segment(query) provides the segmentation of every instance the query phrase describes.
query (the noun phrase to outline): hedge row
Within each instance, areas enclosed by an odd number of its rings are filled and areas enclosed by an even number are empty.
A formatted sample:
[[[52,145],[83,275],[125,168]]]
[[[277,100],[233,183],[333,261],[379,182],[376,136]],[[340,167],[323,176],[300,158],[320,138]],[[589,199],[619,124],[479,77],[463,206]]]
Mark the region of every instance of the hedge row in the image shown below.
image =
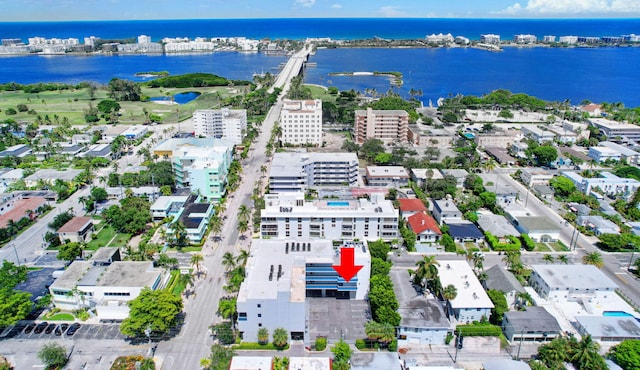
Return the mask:
[[[502,330],[499,326],[488,324],[473,324],[469,325],[457,325],[455,333],[461,337],[474,336],[489,336],[498,337],[502,334]]]
[[[502,243],[498,241],[497,237],[486,231],[484,234],[487,241],[491,248],[496,251],[516,251],[520,250],[522,245],[520,241],[517,237],[513,236],[506,237],[510,240],[510,243]]]

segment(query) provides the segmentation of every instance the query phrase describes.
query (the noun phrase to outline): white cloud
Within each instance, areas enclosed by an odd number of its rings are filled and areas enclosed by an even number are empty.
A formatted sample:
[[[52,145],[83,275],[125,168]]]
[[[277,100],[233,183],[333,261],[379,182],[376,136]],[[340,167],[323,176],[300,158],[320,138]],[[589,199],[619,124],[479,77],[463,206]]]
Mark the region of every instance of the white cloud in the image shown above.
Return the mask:
[[[330,6],[332,7],[330,8],[335,9],[342,9],[342,5],[340,4],[334,4]]]
[[[295,0],[295,5],[300,5],[304,7],[311,7],[315,4],[316,0]]]
[[[384,6],[380,8],[379,8],[378,12],[385,17],[402,17],[407,16],[404,12],[400,11],[397,7],[393,6]]]
[[[527,4],[524,6],[519,3],[516,3],[500,11],[493,12],[493,14],[514,15],[532,15],[536,16],[567,15],[596,15],[619,14],[627,14],[640,13],[640,0],[528,0]]]

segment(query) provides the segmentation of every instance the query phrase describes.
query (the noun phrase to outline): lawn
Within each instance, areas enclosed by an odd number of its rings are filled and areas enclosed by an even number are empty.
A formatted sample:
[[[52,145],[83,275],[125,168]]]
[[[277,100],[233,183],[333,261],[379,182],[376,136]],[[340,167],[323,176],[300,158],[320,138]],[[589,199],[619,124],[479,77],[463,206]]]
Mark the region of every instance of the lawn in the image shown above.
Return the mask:
[[[551,248],[546,244],[548,243],[535,243],[535,246],[534,251],[539,252],[550,252],[551,250]]]
[[[73,321],[76,319],[75,318],[72,314],[68,313],[58,313],[50,317],[46,318],[46,320],[51,321]]]
[[[556,242],[554,242],[548,243],[548,246],[553,249],[553,250],[558,252],[569,251],[569,249],[562,242],[558,241]]]
[[[63,121],[65,116],[72,125],[85,124],[84,113],[90,106],[96,107],[101,100],[108,99],[106,90],[97,90],[95,100],[90,100],[87,89],[67,90],[41,92],[37,94],[27,93],[20,91],[0,91],[0,120],[11,119],[22,121],[33,122],[39,114],[44,120],[47,115],[53,124]],[[176,122],[177,117],[181,120],[189,118],[196,109],[219,108],[221,99],[242,93],[242,87],[178,88],[153,88],[142,87],[142,94],[151,97],[162,97],[183,92],[197,92],[202,93],[200,97],[184,105],[169,105],[152,102],[120,102],[120,123],[129,124],[139,124],[145,121],[144,108],[150,113],[160,115],[166,122]],[[24,104],[36,113],[20,112],[14,115],[6,115],[6,108],[16,108],[18,104]],[[103,120],[96,124],[104,124]]]
[[[322,87],[313,85],[305,85],[305,88],[307,88],[311,90],[311,94],[313,99],[320,99],[324,101],[329,101],[333,103],[335,103],[337,95],[333,95],[328,93],[328,90]]]
[[[131,238],[131,235],[129,234],[122,233],[118,233],[115,238],[109,245],[109,246],[116,247],[121,247],[126,245]]]
[[[95,250],[101,247],[107,246],[111,240],[116,234],[115,230],[109,225],[103,224],[104,226],[99,230],[97,234],[97,238],[90,241],[87,245],[87,249]]]

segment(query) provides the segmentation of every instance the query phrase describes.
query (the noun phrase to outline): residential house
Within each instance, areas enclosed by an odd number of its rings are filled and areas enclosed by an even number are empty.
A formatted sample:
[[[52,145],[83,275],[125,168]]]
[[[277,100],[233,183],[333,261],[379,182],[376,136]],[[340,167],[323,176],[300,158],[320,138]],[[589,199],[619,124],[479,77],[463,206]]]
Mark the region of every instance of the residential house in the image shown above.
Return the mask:
[[[514,307],[519,299],[517,294],[525,293],[525,290],[514,275],[500,264],[498,264],[484,271],[486,275],[486,280],[484,280],[483,285],[486,289],[491,289],[500,291],[505,294],[508,306]]]
[[[79,154],[81,157],[96,158],[104,158],[110,160],[113,158],[113,155],[110,144],[96,144],[90,146],[87,151]]]
[[[464,182],[466,178],[469,174],[466,170],[462,169],[444,169],[440,170],[443,176],[447,176],[448,175],[454,177],[456,181],[456,185],[458,188],[462,188],[464,186]]]
[[[386,187],[391,187],[398,188],[407,186],[409,181],[410,177],[406,169],[401,166],[368,166],[366,169],[366,181],[369,186]]]
[[[447,334],[451,333],[451,326],[442,306],[438,300],[421,296],[417,296],[401,307],[397,310],[401,318],[401,321],[397,331],[398,346],[415,345],[444,345]]]
[[[504,216],[500,215],[496,215],[492,213],[480,213],[477,223],[482,230],[491,234],[497,238],[501,241],[506,241],[508,236],[519,236],[520,234],[510,222]]]
[[[447,196],[447,198],[438,200],[432,200],[433,208],[433,217],[437,220],[439,225],[441,225],[445,222],[458,222],[462,220],[462,214],[455,204],[450,196]]]
[[[409,217],[414,215],[418,213],[426,213],[427,209],[422,200],[415,198],[400,198],[396,200],[399,204],[399,208],[401,217],[406,220]]]
[[[173,226],[177,222],[181,222],[185,227],[187,237],[191,243],[201,243],[206,233],[209,222],[214,213],[214,205],[210,203],[201,203],[197,202],[197,196],[191,194],[178,212],[174,221],[169,227],[168,233],[171,234],[173,231]]]
[[[456,243],[466,243],[464,242],[478,243],[484,240],[484,235],[478,228],[475,224],[467,221],[462,221],[460,222],[452,223],[446,222],[449,229],[448,233],[449,233]]]
[[[4,150],[0,152],[0,158],[11,157],[23,158],[27,156],[28,155],[32,154],[32,149],[28,146],[25,144],[19,144],[7,148]]]
[[[1,171],[5,171],[0,174],[0,186],[5,187],[6,187],[12,184],[17,181],[22,179],[24,174],[24,170],[19,168],[20,169],[11,169],[3,170]]]
[[[638,165],[640,162],[640,153],[625,146],[609,141],[603,141],[599,143],[599,147],[604,147],[619,153],[620,160],[624,160],[631,165]]]
[[[154,267],[153,261],[117,261],[105,263],[104,259],[100,256],[100,260],[74,261],[53,283],[49,288],[54,306],[63,310],[76,310],[84,308],[96,309],[97,319],[105,321],[121,321],[129,316],[128,302],[138,297],[143,288],[148,288],[154,290],[161,288],[165,281],[165,274],[162,269]]]
[[[589,118],[589,124],[599,129],[601,133],[607,137],[609,141],[628,143],[635,143],[640,142],[640,126],[632,124],[613,121],[602,118]]]
[[[0,228],[4,228],[8,226],[11,221],[16,222],[25,217],[32,217],[38,209],[47,204],[47,200],[43,197],[35,196],[30,198],[22,197],[21,199],[17,199],[11,203],[6,204],[4,213],[0,214]]]
[[[640,340],[640,325],[635,317],[629,315],[627,316],[575,316],[576,324],[579,334],[583,336],[590,335],[594,341],[609,345],[621,342],[625,340]]]
[[[511,148],[510,150],[513,154],[515,156],[519,158],[527,158],[526,151],[528,148],[528,144],[525,142],[515,142]]]
[[[154,202],[157,198],[161,196],[160,188],[151,186],[143,186],[141,187],[109,187],[105,188],[107,195],[108,199],[114,200],[118,200],[122,199],[126,197],[129,191],[133,196],[147,198],[150,202]]]
[[[567,203],[567,208],[578,216],[586,216],[590,215],[591,211],[591,208],[583,204],[577,203]]]
[[[485,173],[478,175],[482,178],[486,191],[492,192],[496,194],[496,202],[498,206],[504,207],[515,202],[519,197],[519,193],[517,189],[510,183],[506,181],[500,181],[500,178],[496,175]]]
[[[486,153],[493,158],[500,164],[513,165],[518,161],[510,155],[508,150],[503,148],[495,147],[486,147],[485,150]]]
[[[449,285],[453,285],[456,289],[457,293],[455,298],[447,301],[447,308],[450,320],[455,323],[464,324],[476,321],[480,321],[484,318],[489,319],[491,314],[491,310],[494,306],[467,261],[461,260],[440,261],[439,276],[442,287],[445,288]]]
[[[592,265],[585,265],[581,264],[573,265],[546,264],[544,265],[532,265],[532,273],[530,277],[530,285],[541,297],[550,301],[565,302],[580,302],[584,300],[597,299],[607,299],[608,296],[616,296],[617,285],[598,268]]]
[[[617,150],[608,147],[602,146],[595,146],[589,148],[588,156],[596,163],[601,163],[607,161],[620,161],[622,158],[622,154]]]
[[[441,238],[442,233],[435,220],[424,212],[418,212],[407,218],[407,222],[410,228],[416,235],[416,241],[422,243],[424,242],[429,243],[437,242]]]
[[[590,117],[600,117],[602,114],[602,105],[598,104],[591,103],[580,107],[579,109],[584,112],[588,113]]]
[[[545,127],[545,129],[539,127],[535,125],[522,125],[521,130],[524,136],[536,141],[540,144],[543,144],[547,142],[551,142],[555,140],[556,135]]]
[[[436,169],[425,168],[423,169],[410,169],[412,181],[416,182],[418,186],[422,187],[427,181],[432,179],[434,180],[443,178],[441,172]]]
[[[523,311],[510,311],[505,313],[501,325],[506,338],[512,343],[523,342],[548,342],[562,335],[563,331],[555,317],[548,312],[544,307],[536,306],[529,306]]]
[[[187,200],[190,196],[161,196],[156,199],[156,201],[151,205],[150,209],[153,220],[161,220],[167,217],[171,217],[176,218],[180,213],[180,211]]]
[[[553,199],[555,193],[553,189],[548,185],[533,185],[532,189],[534,193],[535,194],[542,199],[546,199],[547,200]]]
[[[520,216],[513,220],[512,221],[516,227],[517,230],[522,234],[527,234],[534,242],[551,242],[559,240],[560,226],[551,221],[548,217],[528,216]]]
[[[524,168],[521,172],[520,178],[525,185],[530,188],[536,185],[548,185],[550,180],[555,176],[548,171],[539,169],[528,168]]]
[[[604,234],[620,234],[620,229],[618,225],[611,221],[601,216],[597,215],[591,216],[579,216],[576,221],[577,224],[586,228],[586,229],[594,232],[596,236],[600,236]]]
[[[94,231],[94,226],[91,217],[74,217],[66,223],[57,231],[61,242],[65,244],[67,240],[70,242],[84,243],[90,241]]]
[[[630,178],[622,178],[617,176],[612,173],[604,171],[599,173],[599,177],[590,178],[582,177],[579,173],[570,171],[563,171],[562,175],[570,179],[582,193],[589,195],[592,194],[592,190],[597,188],[605,194],[615,196],[615,195],[630,196],[640,187],[640,181]]]

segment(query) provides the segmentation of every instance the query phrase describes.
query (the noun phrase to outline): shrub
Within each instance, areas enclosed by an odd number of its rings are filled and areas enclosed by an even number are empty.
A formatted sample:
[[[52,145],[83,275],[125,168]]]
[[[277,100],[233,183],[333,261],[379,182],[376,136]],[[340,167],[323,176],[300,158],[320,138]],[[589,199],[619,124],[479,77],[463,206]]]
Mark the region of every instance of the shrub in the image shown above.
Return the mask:
[[[487,324],[476,323],[469,325],[458,325],[456,328],[456,332],[459,336],[463,337],[470,336],[492,336],[499,337],[502,333],[502,329],[498,326]]]
[[[365,349],[366,347],[366,343],[364,339],[356,339],[355,344],[356,348],[360,350]]]
[[[448,345],[449,345],[453,338],[453,334],[450,332],[448,333],[447,334],[447,335],[445,339],[445,344]]]
[[[535,248],[535,244],[531,238],[526,234],[521,234],[521,238],[523,243],[524,248],[528,251],[533,251]]]
[[[315,350],[318,351],[323,351],[326,349],[327,343],[327,338],[325,337],[317,337],[315,343]]]
[[[17,111],[13,108],[8,108],[5,110],[5,114],[8,115],[16,115],[17,113]]]
[[[395,352],[396,351],[398,346],[397,339],[393,339],[389,344],[388,346],[388,350],[391,352]]]
[[[29,110],[27,106],[28,105],[22,104],[18,104],[17,106],[17,110],[20,112],[27,112]]]

